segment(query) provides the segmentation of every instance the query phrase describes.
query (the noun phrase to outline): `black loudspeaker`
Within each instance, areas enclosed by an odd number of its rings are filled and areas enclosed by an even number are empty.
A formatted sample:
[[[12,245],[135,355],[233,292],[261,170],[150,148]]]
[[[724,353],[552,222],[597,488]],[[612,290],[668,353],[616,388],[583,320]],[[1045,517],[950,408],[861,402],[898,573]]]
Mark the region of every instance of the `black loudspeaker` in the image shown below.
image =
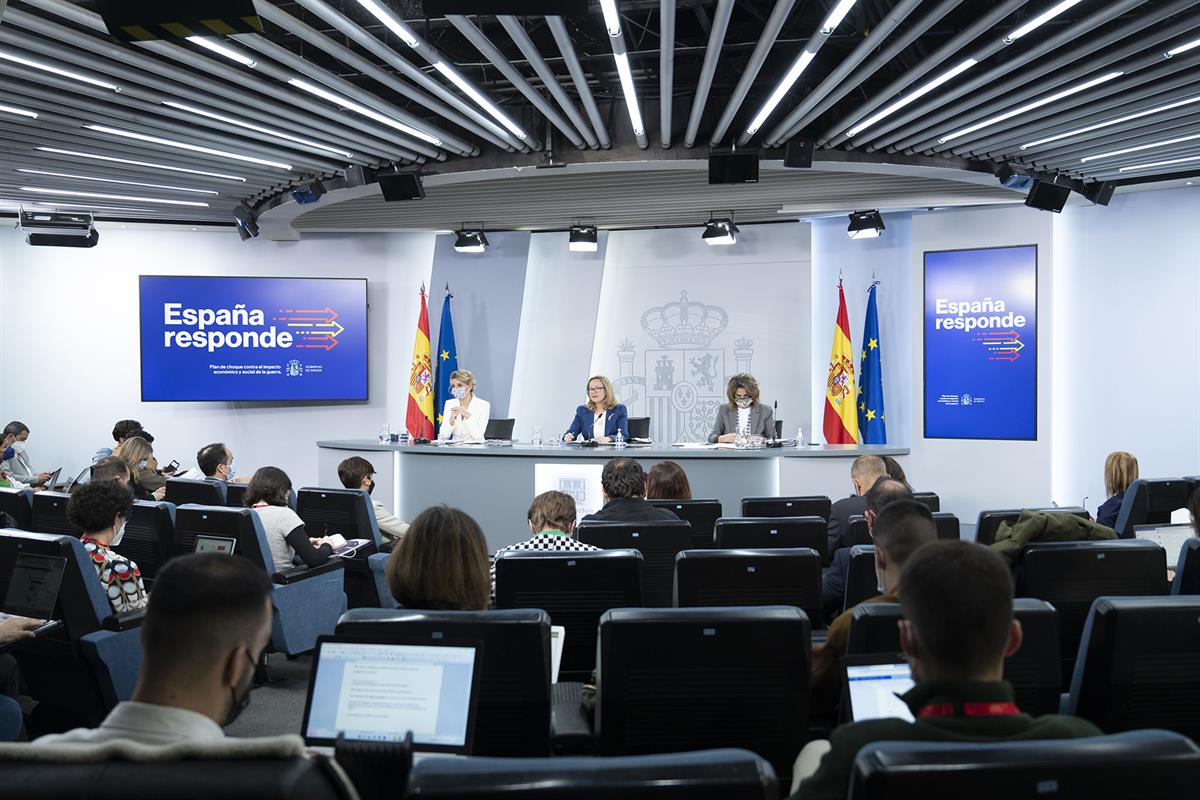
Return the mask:
[[[26,243],[32,246],[90,248],[95,247],[99,240],[99,232],[93,228],[87,236],[81,236],[31,233],[26,235]]]
[[[813,161],[815,143],[810,140],[799,140],[793,139],[787,143],[784,162],[784,166],[788,168],[811,168]]]
[[[710,154],[708,163],[709,169],[708,184],[728,184],[757,183],[759,179],[759,155],[755,153],[738,153],[734,154]]]
[[[386,175],[378,175],[378,181],[383,193],[384,200],[388,202],[421,199],[425,198],[425,193],[420,175],[413,173]]]
[[[1084,195],[1088,200],[1097,205],[1107,206],[1111,200],[1116,187],[1115,184],[1107,182],[1099,182],[1101,183],[1089,184],[1084,187]]]
[[[1041,181],[1035,180],[1025,200],[1025,205],[1041,210],[1045,210],[1057,213],[1061,212],[1070,194],[1070,189],[1067,187]]]
[[[585,16],[588,12],[587,0],[424,0],[423,5],[426,17],[432,18],[452,14],[457,15],[480,14],[513,15],[572,16]]]

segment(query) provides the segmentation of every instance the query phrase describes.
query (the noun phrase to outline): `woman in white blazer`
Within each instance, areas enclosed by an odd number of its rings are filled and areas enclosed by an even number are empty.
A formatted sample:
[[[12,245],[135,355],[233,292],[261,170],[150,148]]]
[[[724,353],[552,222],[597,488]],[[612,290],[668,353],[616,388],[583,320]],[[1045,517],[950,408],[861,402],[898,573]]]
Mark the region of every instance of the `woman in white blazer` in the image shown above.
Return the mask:
[[[474,375],[468,370],[461,369],[451,373],[450,382],[452,398],[446,401],[442,414],[438,439],[446,440],[483,442],[485,438],[484,434],[490,417],[490,403],[474,395],[476,383]]]

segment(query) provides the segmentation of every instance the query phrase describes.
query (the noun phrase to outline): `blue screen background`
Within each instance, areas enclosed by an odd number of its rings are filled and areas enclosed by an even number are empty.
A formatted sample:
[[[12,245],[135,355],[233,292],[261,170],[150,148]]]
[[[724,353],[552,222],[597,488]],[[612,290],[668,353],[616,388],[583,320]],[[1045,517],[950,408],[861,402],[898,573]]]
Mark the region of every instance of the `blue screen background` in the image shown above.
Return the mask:
[[[258,278],[143,276],[139,277],[142,390],[143,401],[224,401],[367,400],[367,283],[365,279]],[[273,325],[280,331],[290,331],[297,340],[288,348],[222,347],[210,353],[207,348],[165,346],[165,331],[196,330],[193,326],[167,326],[164,321],[164,305],[178,302],[185,308],[232,309],[239,304],[264,311],[264,327],[240,325],[206,327],[205,331],[266,331]],[[319,310],[319,314],[304,314],[299,311]]]
[[[926,438],[1033,440],[1037,439],[1037,247],[1027,246],[925,253],[924,354],[924,425]],[[936,299],[983,301],[986,297],[1005,300],[1006,310],[1026,317],[1026,326],[1013,329],[1019,337],[996,337],[994,328],[969,331],[936,329]],[[1011,355],[1015,338],[1021,345],[1016,360],[1000,360]],[[980,312],[991,317],[995,312]]]

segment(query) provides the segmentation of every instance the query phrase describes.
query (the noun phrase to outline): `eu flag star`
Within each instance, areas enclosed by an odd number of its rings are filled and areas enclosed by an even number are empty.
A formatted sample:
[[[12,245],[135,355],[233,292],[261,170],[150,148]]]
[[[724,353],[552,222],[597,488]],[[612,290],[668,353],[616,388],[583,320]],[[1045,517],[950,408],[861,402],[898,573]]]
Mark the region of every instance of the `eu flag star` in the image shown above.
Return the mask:
[[[436,419],[438,424],[441,424],[443,420],[443,416],[439,413],[436,417]]]
[[[876,419],[876,412],[872,409],[866,410],[866,419],[869,421]]]
[[[875,349],[878,347],[878,343],[876,339],[870,339],[868,346],[869,349]]]
[[[442,360],[448,360],[450,356],[449,352],[447,351],[442,351],[442,352],[440,356]]]
[[[867,357],[867,351],[863,349],[861,357],[861,360],[865,362]]]

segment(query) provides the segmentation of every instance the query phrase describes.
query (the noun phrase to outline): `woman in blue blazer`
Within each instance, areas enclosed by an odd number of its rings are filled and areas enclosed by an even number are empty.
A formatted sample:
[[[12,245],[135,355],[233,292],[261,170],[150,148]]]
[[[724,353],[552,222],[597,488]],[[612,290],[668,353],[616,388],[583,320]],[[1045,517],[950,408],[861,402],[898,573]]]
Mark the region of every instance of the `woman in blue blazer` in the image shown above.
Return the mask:
[[[568,442],[593,439],[601,443],[610,443],[619,431],[624,438],[628,439],[628,414],[625,406],[617,402],[612,384],[607,377],[600,375],[590,377],[587,383],[588,402],[576,409],[575,417],[563,439]]]

